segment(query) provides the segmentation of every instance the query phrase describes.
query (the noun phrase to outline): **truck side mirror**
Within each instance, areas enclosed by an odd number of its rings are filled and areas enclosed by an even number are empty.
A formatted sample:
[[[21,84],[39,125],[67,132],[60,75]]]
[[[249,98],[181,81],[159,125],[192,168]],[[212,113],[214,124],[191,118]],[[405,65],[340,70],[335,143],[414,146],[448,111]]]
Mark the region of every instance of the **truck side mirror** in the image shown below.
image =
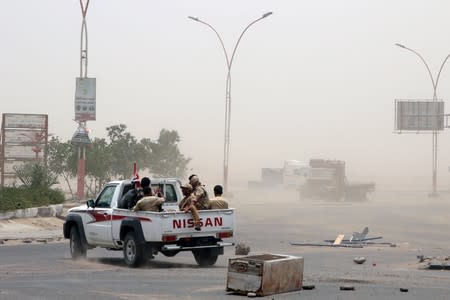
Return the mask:
[[[95,207],[95,203],[94,200],[90,199],[86,201],[86,204],[88,208],[93,208]]]

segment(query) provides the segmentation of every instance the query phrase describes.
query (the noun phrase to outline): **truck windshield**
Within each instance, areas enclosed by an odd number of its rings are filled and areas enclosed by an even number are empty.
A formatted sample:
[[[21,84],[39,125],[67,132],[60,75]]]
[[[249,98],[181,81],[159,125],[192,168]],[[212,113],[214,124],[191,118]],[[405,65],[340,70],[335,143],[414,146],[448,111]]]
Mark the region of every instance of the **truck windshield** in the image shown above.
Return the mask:
[[[105,208],[109,208],[111,204],[115,190],[116,190],[117,185],[108,185],[110,186],[106,186],[98,197],[95,206],[98,207]]]

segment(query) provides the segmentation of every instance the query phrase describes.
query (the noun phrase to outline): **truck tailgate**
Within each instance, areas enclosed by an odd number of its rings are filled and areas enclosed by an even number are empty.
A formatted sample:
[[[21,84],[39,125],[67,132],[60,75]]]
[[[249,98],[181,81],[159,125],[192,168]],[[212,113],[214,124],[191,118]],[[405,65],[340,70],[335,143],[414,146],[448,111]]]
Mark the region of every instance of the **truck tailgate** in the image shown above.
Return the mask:
[[[194,221],[191,213],[178,212],[176,213],[170,213],[162,216],[162,233],[166,234],[189,235],[193,233],[203,235],[209,233],[215,233],[223,231],[233,231],[234,227],[234,209],[226,209],[222,210],[203,210],[199,211],[201,224],[201,231],[196,231],[194,228]]]
[[[220,210],[203,210],[199,211],[201,222],[201,231],[196,231],[194,228],[194,221],[191,213],[179,212],[139,212],[136,214],[142,218],[148,217],[150,221],[141,223],[145,240],[149,242],[168,241],[173,241],[183,237],[215,236],[220,233],[231,232],[231,236],[234,229],[234,224],[235,220],[234,209],[222,209]],[[165,237],[170,237],[170,240],[165,239]]]

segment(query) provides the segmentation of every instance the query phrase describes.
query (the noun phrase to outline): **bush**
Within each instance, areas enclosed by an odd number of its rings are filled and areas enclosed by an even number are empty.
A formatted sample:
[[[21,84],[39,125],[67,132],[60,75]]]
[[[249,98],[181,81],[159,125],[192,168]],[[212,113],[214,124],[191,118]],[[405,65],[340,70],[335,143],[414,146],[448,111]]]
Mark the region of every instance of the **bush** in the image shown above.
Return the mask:
[[[0,190],[0,212],[10,211],[20,209],[43,206],[54,204],[58,204],[63,203],[65,199],[62,191],[58,190],[40,187],[41,188],[19,187],[5,187]]]

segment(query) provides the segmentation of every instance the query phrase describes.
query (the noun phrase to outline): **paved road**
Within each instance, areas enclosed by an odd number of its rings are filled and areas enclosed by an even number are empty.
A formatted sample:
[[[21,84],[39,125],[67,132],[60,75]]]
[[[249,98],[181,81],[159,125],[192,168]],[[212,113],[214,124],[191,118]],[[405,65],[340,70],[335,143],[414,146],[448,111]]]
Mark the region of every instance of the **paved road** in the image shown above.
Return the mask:
[[[419,270],[415,255],[422,254],[433,256],[450,255],[450,245],[448,212],[450,208],[449,199],[431,200],[420,195],[409,196],[397,193],[392,199],[386,196],[364,203],[340,203],[300,201],[292,195],[287,194],[282,196],[268,192],[253,198],[251,193],[241,192],[231,200],[233,206],[237,208],[237,223],[236,240],[249,242],[254,253],[277,253],[303,256],[305,260],[305,282],[315,284],[315,290],[269,296],[264,298],[275,299],[450,299],[450,272]],[[236,295],[229,295],[225,292],[228,258],[234,257],[234,249],[228,247],[213,268],[199,269],[190,253],[182,253],[170,259],[161,255],[140,269],[129,269],[123,264],[121,252],[114,252],[98,249],[88,251],[88,259],[79,261],[69,259],[67,242],[62,243],[14,245],[0,245],[0,299],[208,299],[241,299]],[[398,247],[375,246],[358,249],[339,249],[290,246],[289,241],[320,241],[326,238],[332,238],[339,233],[346,233],[361,229],[366,224],[371,230],[370,235],[383,235],[385,240],[396,242]],[[366,256],[368,261],[362,265],[355,265],[352,260],[356,256]],[[356,291],[340,291],[339,286],[349,284],[355,287]],[[401,293],[399,287],[409,288],[409,293]]]

